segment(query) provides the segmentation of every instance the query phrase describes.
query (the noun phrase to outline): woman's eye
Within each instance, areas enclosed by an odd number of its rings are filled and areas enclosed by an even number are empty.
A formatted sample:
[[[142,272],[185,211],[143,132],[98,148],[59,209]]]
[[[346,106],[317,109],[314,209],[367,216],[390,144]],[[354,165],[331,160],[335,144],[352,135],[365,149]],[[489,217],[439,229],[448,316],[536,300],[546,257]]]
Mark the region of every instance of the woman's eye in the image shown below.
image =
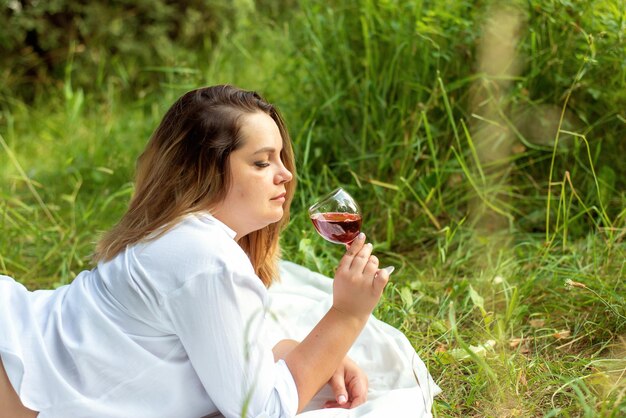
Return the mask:
[[[264,162],[260,161],[259,162],[255,162],[255,164],[256,166],[261,168],[268,167],[270,164],[268,162]]]

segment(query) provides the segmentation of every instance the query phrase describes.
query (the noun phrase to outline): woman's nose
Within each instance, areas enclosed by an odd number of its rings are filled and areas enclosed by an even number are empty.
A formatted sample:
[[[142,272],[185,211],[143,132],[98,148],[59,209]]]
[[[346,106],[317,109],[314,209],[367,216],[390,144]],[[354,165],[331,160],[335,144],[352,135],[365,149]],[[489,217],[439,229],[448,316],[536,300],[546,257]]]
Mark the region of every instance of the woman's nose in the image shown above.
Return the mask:
[[[292,180],[293,176],[291,172],[283,165],[281,165],[281,169],[279,173],[277,174],[276,179],[277,183],[280,184],[286,183]]]

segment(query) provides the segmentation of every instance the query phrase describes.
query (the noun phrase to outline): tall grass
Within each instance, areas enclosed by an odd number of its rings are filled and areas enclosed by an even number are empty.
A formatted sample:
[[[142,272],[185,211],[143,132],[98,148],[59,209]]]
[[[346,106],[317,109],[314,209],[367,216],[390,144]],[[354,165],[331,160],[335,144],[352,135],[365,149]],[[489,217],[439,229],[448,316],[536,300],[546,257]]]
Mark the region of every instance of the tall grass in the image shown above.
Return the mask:
[[[510,2],[520,22],[512,52],[520,67],[505,77],[482,70],[480,59],[497,4],[462,1],[346,1],[326,2],[302,0],[296,6],[262,15],[244,7],[231,27],[224,27],[219,41],[200,51],[178,51],[176,63],[158,62],[148,69],[159,82],[134,94],[125,90],[128,74],[122,61],[87,91],[72,85],[72,77],[78,70],[69,58],[63,88],[51,88],[30,106],[13,97],[3,96],[0,118],[0,273],[12,275],[33,288],[55,286],[69,282],[77,272],[91,266],[89,258],[98,235],[118,220],[131,194],[134,160],[171,101],[193,86],[226,82],[258,90],[280,107],[289,124],[297,153],[299,189],[292,209],[293,219],[283,238],[284,257],[331,276],[342,250],[315,235],[305,210],[316,197],[341,184],[360,201],[365,214],[364,228],[383,262],[398,267],[375,314],[402,330],[421,354],[444,391],[435,404],[436,416],[555,416],[616,417],[626,414],[626,287],[626,232],[625,154],[626,5],[616,0]],[[489,125],[508,140],[506,152],[495,158],[488,152],[495,148]]]

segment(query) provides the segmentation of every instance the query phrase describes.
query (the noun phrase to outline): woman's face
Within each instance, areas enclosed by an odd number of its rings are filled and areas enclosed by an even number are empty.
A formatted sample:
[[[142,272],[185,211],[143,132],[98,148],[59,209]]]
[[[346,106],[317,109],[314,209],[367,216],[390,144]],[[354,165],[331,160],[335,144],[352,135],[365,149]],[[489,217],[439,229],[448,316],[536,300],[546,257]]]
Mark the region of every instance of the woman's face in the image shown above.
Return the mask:
[[[283,216],[283,206],[285,202],[285,184],[293,178],[292,173],[288,171],[281,160],[282,140],[278,127],[271,117],[264,113],[259,112],[244,115],[241,120],[242,125],[240,130],[243,140],[243,146],[230,154],[229,158],[231,185],[225,199],[212,210],[212,215],[236,232],[236,240],[252,232],[263,228],[272,223],[278,222]]]

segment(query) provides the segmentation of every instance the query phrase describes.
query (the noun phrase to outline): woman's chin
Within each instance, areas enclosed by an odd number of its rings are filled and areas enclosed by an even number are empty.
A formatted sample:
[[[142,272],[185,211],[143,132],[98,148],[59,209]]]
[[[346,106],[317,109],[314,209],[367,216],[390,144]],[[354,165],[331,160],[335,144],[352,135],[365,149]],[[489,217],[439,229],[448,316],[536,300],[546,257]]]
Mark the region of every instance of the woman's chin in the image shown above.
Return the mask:
[[[279,212],[278,210],[272,218],[272,221],[269,223],[272,224],[276,223],[280,221],[281,221],[284,215],[284,211],[281,206],[281,208]]]
[[[263,223],[258,224],[256,228],[254,228],[254,231],[258,231],[277,223],[281,221],[283,217],[282,214],[279,216],[277,216],[269,218]]]

